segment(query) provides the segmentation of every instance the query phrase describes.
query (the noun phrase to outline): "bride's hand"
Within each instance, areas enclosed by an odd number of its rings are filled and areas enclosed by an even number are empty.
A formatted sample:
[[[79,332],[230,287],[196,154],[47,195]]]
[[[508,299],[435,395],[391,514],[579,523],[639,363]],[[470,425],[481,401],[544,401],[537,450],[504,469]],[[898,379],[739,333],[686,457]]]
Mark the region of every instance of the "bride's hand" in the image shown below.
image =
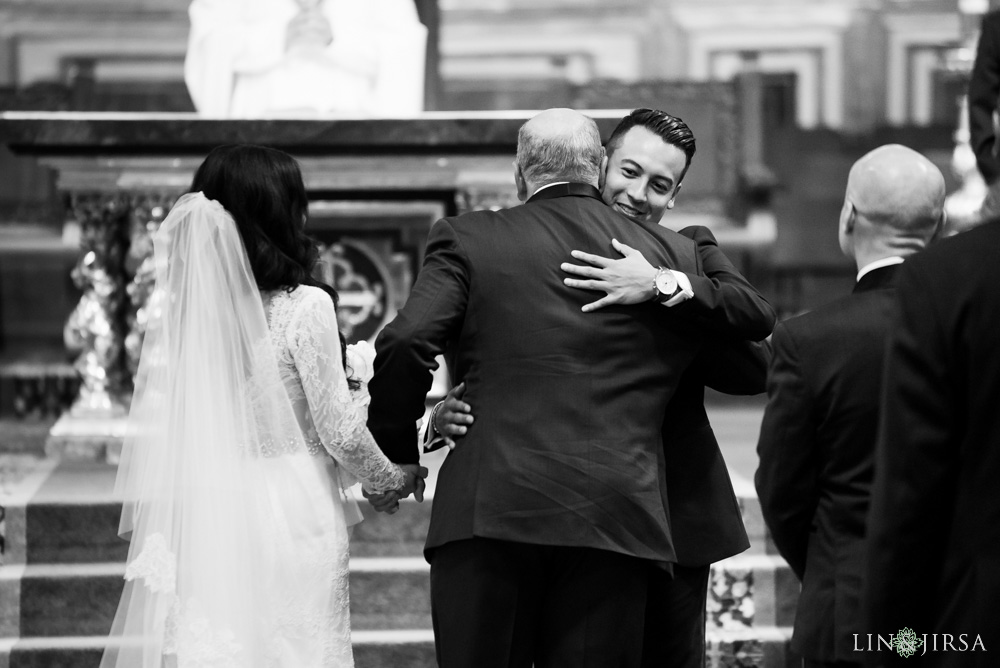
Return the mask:
[[[397,491],[391,491],[380,494],[369,493],[365,490],[362,490],[363,495],[369,502],[377,512],[384,512],[389,514],[393,514],[399,510],[399,495]]]
[[[418,502],[422,502],[424,498],[425,480],[428,474],[428,468],[416,464],[398,465],[404,475],[404,484],[400,489],[379,493],[370,492],[364,489],[362,491],[363,495],[377,512],[385,512],[392,515],[399,510],[399,501],[413,494]]]

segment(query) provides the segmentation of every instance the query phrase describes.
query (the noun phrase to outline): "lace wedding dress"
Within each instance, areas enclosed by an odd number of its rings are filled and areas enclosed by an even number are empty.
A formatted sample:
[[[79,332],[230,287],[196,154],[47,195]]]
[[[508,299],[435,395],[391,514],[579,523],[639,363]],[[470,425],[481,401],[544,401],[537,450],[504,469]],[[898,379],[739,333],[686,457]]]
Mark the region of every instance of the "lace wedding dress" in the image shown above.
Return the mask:
[[[354,666],[350,641],[347,526],[361,516],[345,489],[355,478],[375,492],[398,488],[403,482],[403,472],[383,456],[367,430],[364,396],[352,396],[342,362],[333,302],[321,289],[301,286],[293,291],[257,292],[234,222],[219,205],[195,193],[180,199],[154,240],[158,287],[143,349],[116,488],[124,500],[121,533],[131,533],[125,588],[101,668],[333,668]]]

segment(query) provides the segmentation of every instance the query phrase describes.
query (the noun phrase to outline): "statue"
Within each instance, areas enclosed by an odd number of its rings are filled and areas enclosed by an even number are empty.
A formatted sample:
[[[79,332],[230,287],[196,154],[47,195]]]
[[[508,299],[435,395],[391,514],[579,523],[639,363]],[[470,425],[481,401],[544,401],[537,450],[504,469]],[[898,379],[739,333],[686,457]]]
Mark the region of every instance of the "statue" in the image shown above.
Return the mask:
[[[408,116],[423,110],[423,100],[426,29],[419,21],[413,0],[193,0],[189,9],[191,24],[184,76],[195,107],[202,115],[229,118],[259,118],[343,114],[359,116]]]
[[[128,413],[123,398],[127,383],[123,360],[123,339],[120,321],[125,297],[121,264],[128,243],[124,233],[129,209],[125,198],[119,197],[97,197],[74,197],[73,208],[81,227],[81,245],[83,253],[72,273],[73,280],[82,293],[79,303],[70,315],[64,328],[64,342],[69,352],[77,356],[74,365],[81,379],[79,395],[69,411],[69,418],[104,420],[122,418]]]
[[[120,396],[124,376],[120,367],[121,337],[117,335],[114,314],[120,308],[122,297],[116,281],[100,263],[96,252],[90,251],[85,254],[73,272],[74,283],[83,291],[80,301],[70,316],[64,329],[64,341],[69,351],[77,355],[74,365],[81,378],[80,395],[69,410],[72,417],[118,418],[125,416],[125,408]]]

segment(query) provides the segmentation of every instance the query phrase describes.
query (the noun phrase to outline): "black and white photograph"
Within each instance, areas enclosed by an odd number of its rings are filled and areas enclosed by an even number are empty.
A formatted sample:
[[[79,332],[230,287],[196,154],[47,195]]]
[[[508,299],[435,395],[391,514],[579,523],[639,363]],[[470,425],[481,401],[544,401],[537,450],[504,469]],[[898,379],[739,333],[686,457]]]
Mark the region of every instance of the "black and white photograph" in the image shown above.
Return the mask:
[[[1000,0],[0,0],[0,668],[996,668],[1000,660]]]

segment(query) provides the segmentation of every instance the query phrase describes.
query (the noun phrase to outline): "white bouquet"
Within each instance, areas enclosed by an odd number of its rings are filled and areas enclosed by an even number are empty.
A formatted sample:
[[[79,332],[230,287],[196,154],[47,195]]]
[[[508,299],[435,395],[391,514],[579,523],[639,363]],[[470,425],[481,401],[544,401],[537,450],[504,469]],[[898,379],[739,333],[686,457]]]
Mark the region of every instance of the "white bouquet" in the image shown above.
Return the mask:
[[[370,402],[370,396],[368,392],[368,383],[372,378],[374,370],[374,362],[376,354],[375,348],[366,339],[353,344],[349,344],[346,349],[346,355],[349,377],[359,382],[361,386],[352,391],[352,397],[357,404],[367,407]]]

